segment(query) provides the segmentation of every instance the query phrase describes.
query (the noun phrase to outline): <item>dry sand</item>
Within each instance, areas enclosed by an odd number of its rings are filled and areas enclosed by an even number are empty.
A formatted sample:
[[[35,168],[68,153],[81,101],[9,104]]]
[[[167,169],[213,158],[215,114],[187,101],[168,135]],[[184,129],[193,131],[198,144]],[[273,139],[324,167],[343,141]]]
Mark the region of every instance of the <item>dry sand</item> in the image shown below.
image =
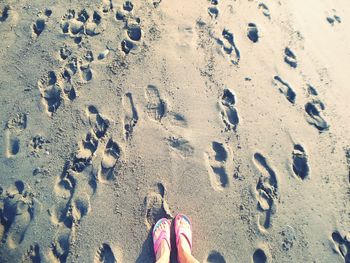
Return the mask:
[[[154,262],[150,228],[159,217],[172,217],[180,211],[192,218],[194,228],[194,255],[202,262],[350,262],[350,216],[349,193],[350,139],[350,50],[350,6],[347,0],[272,1],[189,0],[75,1],[20,1],[2,0],[0,4],[0,94],[1,105],[0,204],[0,262]]]

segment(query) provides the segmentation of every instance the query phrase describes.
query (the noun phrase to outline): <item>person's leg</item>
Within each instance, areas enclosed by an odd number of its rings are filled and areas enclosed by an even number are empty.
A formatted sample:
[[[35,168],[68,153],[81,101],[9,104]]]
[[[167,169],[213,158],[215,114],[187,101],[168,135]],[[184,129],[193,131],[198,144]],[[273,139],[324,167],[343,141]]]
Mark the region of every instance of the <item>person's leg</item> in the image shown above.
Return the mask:
[[[179,240],[177,246],[178,259],[180,263],[199,263],[199,261],[194,258],[191,253],[191,249],[187,239],[182,235],[180,235]],[[190,229],[190,225],[188,223],[185,219],[181,218],[179,224],[180,222],[181,227],[187,228]]]
[[[156,258],[156,263],[169,263],[170,261],[170,249],[166,239],[162,239],[162,240],[155,256]],[[154,233],[154,239],[157,240],[162,232],[165,231],[169,231],[170,233],[170,228],[169,224],[165,221],[158,226]]]

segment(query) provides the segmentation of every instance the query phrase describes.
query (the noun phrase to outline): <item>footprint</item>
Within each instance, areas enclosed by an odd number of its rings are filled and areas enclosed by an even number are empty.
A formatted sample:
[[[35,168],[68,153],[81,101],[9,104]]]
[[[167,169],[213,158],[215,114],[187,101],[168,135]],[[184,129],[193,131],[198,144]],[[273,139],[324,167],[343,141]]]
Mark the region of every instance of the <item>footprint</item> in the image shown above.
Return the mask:
[[[92,70],[90,69],[90,65],[83,65],[85,66],[80,66],[81,77],[83,81],[87,82],[91,80],[93,76]]]
[[[326,18],[328,23],[332,25],[333,27],[335,23],[335,22],[340,23],[341,23],[341,18],[339,16],[333,15],[333,17],[330,17],[332,16]]]
[[[278,89],[286,98],[287,100],[293,104],[295,103],[296,95],[296,94],[289,84],[283,80],[278,76],[274,76],[274,84]]]
[[[13,157],[19,153],[20,149],[20,141],[19,136],[22,131],[27,128],[27,115],[24,113],[18,113],[7,122],[4,134],[5,134],[4,139],[5,137],[5,155],[8,159],[9,158]]]
[[[235,131],[239,122],[239,117],[237,111],[234,106],[235,106],[236,101],[234,93],[230,90],[228,89],[224,89],[223,94],[221,98],[220,104],[221,112],[222,119],[228,131],[229,130],[233,130]]]
[[[109,126],[109,121],[101,116],[98,111],[97,108],[91,105],[88,107],[88,111],[87,113],[90,125],[92,128],[93,133],[95,134],[98,139],[99,139],[105,136],[106,133]]]
[[[6,129],[8,129],[10,130],[18,133],[26,129],[27,125],[27,114],[25,113],[19,113],[15,115],[15,116],[8,120],[8,121],[6,124]]]
[[[132,11],[134,6],[133,7],[133,3],[130,1],[125,1],[123,5],[123,10],[128,11],[126,12],[130,12]]]
[[[308,88],[307,89],[309,95],[313,96],[317,96],[318,94],[317,90],[312,86],[309,84],[307,84]]]
[[[113,1],[111,0],[102,0],[102,12],[106,14],[107,13],[113,10]]]
[[[28,251],[24,254],[21,262],[24,263],[40,263],[42,262],[40,252],[40,248],[38,244],[33,245],[35,246],[31,245]]]
[[[120,149],[119,145],[111,139],[109,139],[106,145],[102,159],[101,164],[101,168],[99,174],[99,180],[102,182],[106,182],[110,181],[114,179],[114,169],[117,164],[118,159],[119,160],[121,152]]]
[[[332,14],[327,17],[326,19],[328,23],[332,26],[336,25],[335,24],[335,23],[339,23],[337,24],[341,23],[341,18],[336,14],[336,10],[334,9],[332,9]]]
[[[295,54],[287,47],[286,47],[284,51],[284,56],[285,54],[284,60],[287,64],[293,68],[296,68],[297,66],[297,62]]]
[[[72,215],[73,218],[75,222],[79,223],[80,220],[90,212],[91,208],[90,202],[90,198],[87,193],[82,193],[77,196],[75,195],[71,202],[70,207]]]
[[[129,40],[125,39],[121,42],[121,48],[122,50],[126,55],[130,53],[135,47],[134,43]]]
[[[45,16],[50,17],[52,14],[52,10],[50,9],[45,9],[45,13],[44,11]]]
[[[57,77],[55,72],[53,71],[49,71],[46,76],[45,76],[39,80],[38,85],[39,90],[41,93],[42,100],[47,112],[50,116],[57,111],[61,104],[63,99],[62,98],[62,92],[60,80]]]
[[[84,58],[85,60],[89,62],[95,61],[94,60],[94,56],[92,51],[90,50],[89,50],[85,53]]]
[[[117,261],[117,260],[111,248],[108,244],[104,243],[98,248],[98,249],[95,256],[94,263],[116,263]]]
[[[98,26],[100,25],[102,17],[101,19],[101,17],[97,11],[94,11],[91,21],[87,21],[84,26],[85,34],[92,37],[100,34],[101,33]]]
[[[86,150],[90,152],[88,155],[92,156],[96,151],[99,143],[99,141],[98,139],[93,132],[88,132],[85,137],[85,138],[82,142],[82,146],[83,150]]]
[[[40,18],[36,20],[36,21],[32,26],[33,33],[32,34],[33,38],[35,38],[39,37],[42,32],[44,31],[45,27],[45,19]]]
[[[36,135],[30,140],[29,145],[29,147],[32,155],[39,156],[39,153],[42,152],[47,152],[47,144],[51,142],[49,141],[42,136],[38,135]]]
[[[234,38],[233,33],[226,29],[225,28],[222,32],[222,34],[223,40],[222,40],[218,38],[216,39],[217,43],[221,46],[224,52],[225,53],[229,56],[231,63],[237,66],[240,60],[240,52],[236,46],[234,40]]]
[[[305,106],[305,110],[307,114],[308,114],[306,119],[308,123],[312,125],[318,129],[320,133],[321,132],[327,131],[329,128],[329,126],[325,119],[322,116],[322,112],[325,108],[324,104],[320,101],[317,99],[310,102],[308,102]]]
[[[8,19],[9,15],[9,12],[10,8],[7,4],[2,10],[0,13],[1,17],[0,15],[0,22],[4,22]]]
[[[66,60],[69,56],[70,57],[72,53],[72,49],[66,45],[64,45],[64,46],[60,48],[59,55],[60,53],[60,57],[62,60]]]
[[[140,41],[142,34],[142,32],[140,26],[137,24],[128,24],[127,29],[127,34],[130,39],[134,41]]]
[[[226,263],[226,261],[222,254],[220,252],[213,250],[215,251],[211,251],[208,256],[206,260],[207,263]]]
[[[248,38],[254,43],[258,42],[259,37],[258,34],[258,30],[256,24],[252,23],[249,23],[248,25],[247,34]]]
[[[19,153],[20,149],[20,141],[18,137],[14,134],[12,134],[9,130],[5,130],[6,151],[5,154],[7,158],[9,158],[13,157]]]
[[[263,250],[259,248],[260,249],[256,249],[253,255],[253,262],[256,263],[266,263],[267,261],[267,257],[264,251],[265,250]]]
[[[181,127],[185,128],[188,127],[188,123],[185,117],[181,114],[172,111],[168,111],[170,112],[167,112],[167,121],[169,121],[170,125],[175,126]]]
[[[350,261],[350,233],[346,233],[348,234],[344,237],[342,237],[340,233],[338,231],[334,231],[332,234],[332,240],[334,244],[334,248],[333,248],[335,252],[341,255],[344,260],[345,263],[349,263]]]
[[[159,219],[164,218],[172,218],[172,216],[167,203],[165,199],[166,190],[163,184],[159,183],[157,184],[157,188],[156,190],[151,192],[145,197],[144,201],[144,205],[145,223],[148,229],[151,229],[152,227]]]
[[[193,155],[194,149],[189,142],[189,141],[181,137],[177,138],[175,137],[171,137],[167,139],[167,140],[170,147],[175,150],[179,153],[184,157],[188,157]]]
[[[132,135],[134,128],[135,128],[138,121],[138,115],[132,96],[133,95],[129,92],[124,95],[122,103],[123,103],[124,115],[124,134],[127,141]]]
[[[295,243],[297,235],[295,229],[292,227],[288,225],[285,225],[280,233],[282,238],[282,248],[284,251],[288,251],[292,249]]]
[[[309,177],[309,169],[307,156],[304,149],[300,144],[296,144],[295,146],[294,144],[294,150],[292,154],[293,164],[293,170],[296,176],[297,176],[303,180]]]
[[[211,18],[216,19],[218,17],[219,13],[219,9],[215,6],[212,6],[208,7],[208,14],[209,14]]]
[[[260,4],[259,2],[258,8],[262,10],[263,15],[270,19],[271,19],[271,17],[269,9],[266,4],[265,4],[261,2]]]
[[[108,50],[110,49],[105,49],[105,50],[99,53],[97,58],[99,59],[97,60],[102,60],[106,59],[110,51]]]
[[[162,1],[163,0],[154,0],[153,3],[154,8],[157,8],[160,4]]]
[[[221,143],[213,141],[209,153],[206,153],[206,160],[209,177],[211,184],[214,190],[218,191],[222,191],[229,186],[229,178],[227,172],[227,164],[229,153],[227,148]]]
[[[150,85],[148,85],[146,89],[146,95],[148,99],[147,108],[147,112],[149,117],[157,121],[161,121],[164,116],[165,116],[166,112],[166,104],[163,99],[161,99],[159,91],[156,86]]]
[[[70,248],[70,244],[72,240],[72,229],[68,228],[64,226],[59,226],[59,231],[57,235],[52,243],[50,247],[49,262],[56,262],[63,263],[67,262],[67,258],[69,253]]]
[[[347,162],[348,169],[349,173],[349,178],[348,178],[349,180],[349,184],[350,182],[350,148],[347,148],[345,151],[345,155]]]
[[[98,11],[94,11],[92,15],[88,13],[88,11],[84,9],[77,13],[75,10],[70,9],[63,17],[61,21],[61,25],[62,33],[70,35],[73,39],[77,40],[79,38],[83,35],[91,36],[91,37],[101,34],[99,26],[102,18]],[[81,41],[76,41],[78,45]]]
[[[258,183],[256,187],[256,196],[258,203],[258,210],[263,214],[259,218],[259,226],[264,230],[265,230],[271,227],[271,217],[276,211],[276,207],[275,203],[279,198],[279,193],[278,186],[277,177],[275,173],[269,165],[266,159],[263,155],[259,153],[255,153],[253,161],[256,167],[259,171],[261,175],[260,175]]]
[[[25,184],[21,181],[16,181],[14,185],[7,189],[5,197],[1,201],[0,217],[2,237],[2,242],[8,244],[9,248],[14,249],[24,240],[26,232],[34,216],[34,207],[33,194],[25,190]]]

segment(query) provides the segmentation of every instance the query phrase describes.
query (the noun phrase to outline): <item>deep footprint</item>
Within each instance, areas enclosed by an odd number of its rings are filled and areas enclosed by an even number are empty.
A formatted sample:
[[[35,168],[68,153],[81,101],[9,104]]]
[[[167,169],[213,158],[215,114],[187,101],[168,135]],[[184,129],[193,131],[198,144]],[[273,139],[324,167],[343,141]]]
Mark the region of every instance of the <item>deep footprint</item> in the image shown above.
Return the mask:
[[[254,43],[258,42],[259,37],[258,34],[258,30],[256,24],[252,23],[249,23],[248,26],[247,33],[247,37]]]
[[[9,6],[5,6],[0,14],[1,14],[0,18],[0,22],[3,22],[7,20],[9,16],[9,12],[10,8]]]
[[[287,47],[286,47],[284,51],[284,56],[285,54],[284,60],[287,64],[293,68],[296,68],[297,66],[297,62],[295,54]]]
[[[265,253],[262,249],[256,249],[253,255],[253,262],[256,263],[266,263],[267,261],[267,257]]]
[[[38,86],[41,93],[43,103],[45,107],[48,114],[51,115],[57,111],[61,104],[63,99],[62,98],[62,90],[60,86],[60,83],[57,77],[55,72],[51,71],[49,71],[46,76],[45,76],[38,82]]]
[[[221,104],[220,106],[222,110],[221,113],[222,119],[225,125],[228,130],[233,130],[235,131],[239,122],[239,117],[236,108],[234,107],[236,102],[234,93],[228,89],[224,89],[223,94],[221,98]]]
[[[111,248],[108,244],[104,243],[103,243],[99,249],[97,250],[95,258],[94,263],[116,263],[117,261],[117,260]]]
[[[2,227],[2,242],[8,244],[9,248],[13,249],[17,247],[22,242],[25,237],[26,232],[34,216],[34,204],[32,194],[26,191],[24,183],[21,181],[16,181],[14,186],[11,186],[6,192],[6,197],[2,200],[3,204],[2,205],[3,207],[0,214],[0,220]]]
[[[136,24],[132,25],[128,25],[127,32],[128,37],[132,40],[135,41],[140,41],[142,33],[140,26]]]
[[[348,240],[347,236],[349,236],[349,232],[344,239],[338,231],[334,231],[331,236],[334,244],[335,246],[335,252],[341,255],[341,256],[344,260],[345,263],[349,263],[350,261],[350,240]]]
[[[240,60],[240,52],[237,47],[234,41],[234,35],[229,30],[225,29],[222,31],[222,35],[223,39],[222,40],[217,38],[216,40],[219,45],[221,46],[225,54],[227,54],[232,64],[237,65],[239,65],[238,64]]]
[[[254,153],[254,163],[258,170],[260,171],[261,175],[259,179],[258,183],[256,187],[256,195],[258,203],[258,210],[262,213],[259,217],[259,226],[266,230],[271,227],[272,223],[271,222],[271,216],[276,212],[276,208],[275,201],[278,200],[279,196],[277,177],[275,173],[267,162],[266,158],[260,153]]]
[[[43,19],[39,19],[32,25],[33,35],[35,37],[39,37],[42,32],[44,31],[45,27],[45,20]]]
[[[107,142],[103,157],[102,158],[101,165],[101,169],[99,178],[101,182],[106,182],[110,181],[114,179],[114,169],[117,164],[118,159],[119,161],[121,151],[119,146],[116,142],[111,139],[110,138],[108,142]]]
[[[287,100],[293,104],[295,103],[296,95],[296,94],[290,85],[279,77],[280,76],[274,76],[275,83],[274,83],[275,85],[281,93],[285,96]]]
[[[206,154],[206,159],[210,182],[214,190],[221,191],[225,189],[229,184],[229,180],[226,167],[228,158],[228,151],[222,143],[216,142],[214,140],[208,154]]]
[[[212,19],[213,18],[216,19],[218,17],[219,13],[219,11],[217,7],[213,6],[209,7],[208,8],[208,13]]]
[[[221,253],[217,251],[211,251],[208,256],[206,262],[209,263],[226,263],[226,260],[225,259]]]
[[[93,132],[96,136],[98,139],[104,137],[106,133],[109,126],[109,121],[101,116],[98,111],[96,107],[92,106],[89,106],[88,109],[88,116],[90,124],[91,127]]]
[[[28,251],[24,254],[21,262],[25,263],[26,262],[37,263],[41,263],[42,262],[40,254],[40,248],[38,244],[33,245],[35,246],[31,245]]]
[[[293,170],[296,176],[297,176],[303,180],[306,179],[309,175],[309,169],[307,156],[304,149],[301,145],[297,144],[294,147],[293,154],[292,152],[293,166]]]
[[[315,127],[321,132],[327,131],[329,129],[329,125],[321,115],[321,113],[325,108],[323,103],[318,100],[314,100],[313,102],[308,102],[305,106],[305,110],[308,115],[307,120],[307,122]]]

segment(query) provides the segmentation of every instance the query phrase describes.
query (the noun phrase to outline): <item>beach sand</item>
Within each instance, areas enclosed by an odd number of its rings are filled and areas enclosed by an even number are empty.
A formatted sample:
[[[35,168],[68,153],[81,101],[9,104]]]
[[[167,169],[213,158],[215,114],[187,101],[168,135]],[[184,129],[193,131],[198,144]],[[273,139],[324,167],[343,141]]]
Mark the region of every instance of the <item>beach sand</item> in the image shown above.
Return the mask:
[[[193,254],[201,262],[340,262],[350,262],[350,106],[350,50],[350,6],[347,0],[271,1],[198,0],[64,1],[0,1],[0,119],[2,130],[0,134],[0,262],[154,262],[151,230],[154,223],[161,217],[173,218],[179,211],[189,216],[193,225]]]

